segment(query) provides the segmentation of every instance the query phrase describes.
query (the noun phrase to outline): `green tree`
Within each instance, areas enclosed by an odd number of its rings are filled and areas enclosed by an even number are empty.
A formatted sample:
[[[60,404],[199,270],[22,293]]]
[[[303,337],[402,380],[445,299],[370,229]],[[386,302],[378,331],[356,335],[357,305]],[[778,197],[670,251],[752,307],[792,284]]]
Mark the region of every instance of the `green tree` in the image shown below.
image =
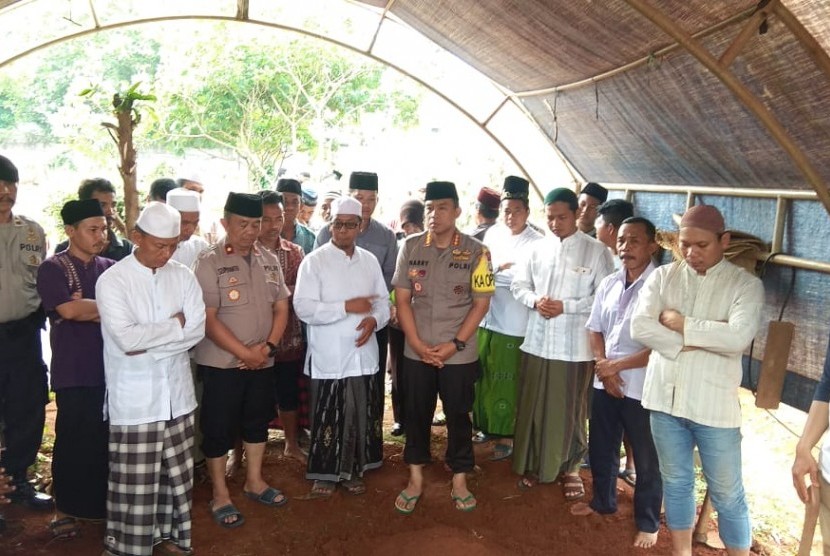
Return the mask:
[[[231,151],[248,165],[250,182],[260,187],[271,185],[284,158],[298,152],[307,153],[324,163],[337,145],[335,138],[344,127],[358,126],[364,113],[388,111],[392,121],[401,126],[416,124],[417,100],[399,92],[386,92],[382,86],[383,68],[372,62],[308,40],[294,40],[289,42],[242,44],[231,50],[214,48],[212,56],[201,43],[198,65],[181,82],[182,88],[162,100],[168,111],[161,119],[165,126],[158,130],[160,139],[177,148],[221,148]]]

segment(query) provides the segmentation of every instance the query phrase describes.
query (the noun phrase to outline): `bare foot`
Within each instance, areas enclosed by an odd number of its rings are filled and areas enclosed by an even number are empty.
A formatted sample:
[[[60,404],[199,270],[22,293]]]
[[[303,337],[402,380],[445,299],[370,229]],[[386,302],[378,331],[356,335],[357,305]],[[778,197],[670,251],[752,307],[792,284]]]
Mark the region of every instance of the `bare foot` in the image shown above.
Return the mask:
[[[232,478],[241,467],[242,457],[242,450],[235,448],[228,457],[225,470],[225,475],[228,479]]]
[[[577,516],[588,516],[597,513],[590,507],[589,503],[579,502],[570,507],[570,514]]]
[[[290,458],[294,459],[298,461],[304,465],[307,465],[307,454],[300,447],[290,448],[286,447],[284,451],[284,456]]]
[[[634,541],[633,546],[641,548],[649,548],[655,545],[657,540],[658,532],[650,533],[639,531],[635,537]]]

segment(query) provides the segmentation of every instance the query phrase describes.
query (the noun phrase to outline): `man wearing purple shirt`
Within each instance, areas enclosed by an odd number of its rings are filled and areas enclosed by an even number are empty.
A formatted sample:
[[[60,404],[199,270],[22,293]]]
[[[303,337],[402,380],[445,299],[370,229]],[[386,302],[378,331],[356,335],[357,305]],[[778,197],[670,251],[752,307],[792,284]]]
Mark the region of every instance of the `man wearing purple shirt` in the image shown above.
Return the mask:
[[[98,277],[115,262],[97,255],[102,249],[107,239],[107,222],[101,204],[95,199],[67,202],[60,212],[69,240],[69,248],[45,260],[38,269],[37,289],[51,324],[50,341],[52,349],[51,382],[58,408],[55,425],[56,436],[52,467],[56,514],[49,527],[54,537],[64,539],[75,537],[79,529],[78,519],[104,519],[106,515],[106,501],[108,466],[108,425],[103,416],[105,385],[103,359],[103,343],[95,295],[95,285]]]

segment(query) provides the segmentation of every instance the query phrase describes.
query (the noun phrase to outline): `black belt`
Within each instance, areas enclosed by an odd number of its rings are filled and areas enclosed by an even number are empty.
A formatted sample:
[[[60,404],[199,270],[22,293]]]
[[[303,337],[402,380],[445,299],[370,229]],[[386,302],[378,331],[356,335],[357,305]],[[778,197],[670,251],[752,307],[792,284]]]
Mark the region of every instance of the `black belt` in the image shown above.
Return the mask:
[[[45,312],[41,306],[35,311],[29,315],[21,319],[16,320],[3,323],[0,323],[0,340],[8,340],[18,338],[28,333],[35,331],[44,326],[45,322]]]

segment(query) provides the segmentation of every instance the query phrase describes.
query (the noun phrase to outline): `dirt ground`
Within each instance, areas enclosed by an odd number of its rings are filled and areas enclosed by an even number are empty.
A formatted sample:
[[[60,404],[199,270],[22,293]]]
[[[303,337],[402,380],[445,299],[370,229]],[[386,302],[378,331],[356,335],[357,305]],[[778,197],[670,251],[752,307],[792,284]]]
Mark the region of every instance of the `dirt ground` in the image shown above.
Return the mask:
[[[612,516],[572,517],[559,484],[541,485],[524,492],[519,491],[509,461],[489,462],[492,445],[476,445],[476,459],[481,468],[469,478],[469,485],[480,503],[474,513],[456,511],[450,499],[450,474],[441,463],[446,431],[442,427],[434,427],[434,461],[425,472],[427,486],[418,507],[410,517],[394,512],[394,497],[406,485],[407,471],[402,459],[402,443],[390,437],[385,444],[383,468],[366,474],[367,494],[353,497],[340,489],[328,500],[303,501],[295,498],[309,491],[310,483],[304,479],[304,470],[298,462],[282,457],[282,440],[269,441],[264,468],[265,478],[292,498],[287,506],[277,509],[267,508],[241,496],[243,477],[238,474],[231,484],[233,499],[247,520],[241,528],[227,531],[212,522],[207,508],[210,497],[210,484],[198,484],[194,490],[193,546],[197,555],[249,556],[277,554],[308,555],[375,555],[472,554],[485,556],[508,555],[612,555],[670,554],[670,544],[666,526],[661,526],[658,544],[650,550],[636,549],[630,544],[636,532],[632,515],[632,488],[619,480],[619,512]],[[103,524],[85,524],[80,536],[72,541],[52,541],[46,527],[50,514],[36,514],[15,506],[5,508],[10,527],[0,538],[0,555],[99,555],[102,549]],[[723,552],[697,545],[695,555],[715,555]],[[588,498],[591,493],[590,471],[582,471]]]

